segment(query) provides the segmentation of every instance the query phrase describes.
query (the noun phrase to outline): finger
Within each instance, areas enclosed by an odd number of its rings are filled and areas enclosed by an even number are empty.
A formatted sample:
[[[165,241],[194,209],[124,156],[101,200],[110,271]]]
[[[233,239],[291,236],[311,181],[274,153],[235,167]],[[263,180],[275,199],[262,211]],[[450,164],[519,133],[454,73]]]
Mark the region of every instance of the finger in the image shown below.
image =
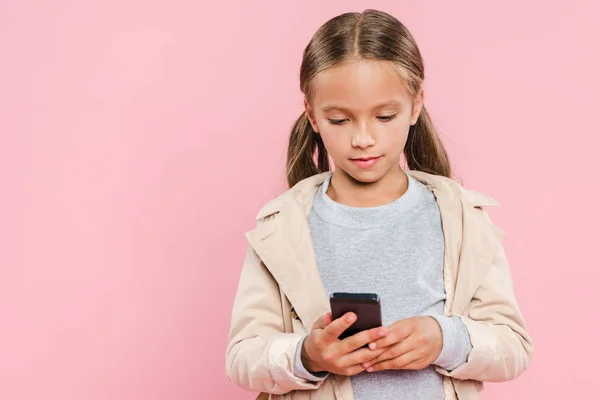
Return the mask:
[[[423,369],[427,367],[432,363],[428,362],[427,357],[423,357],[419,359],[402,367],[402,369],[407,370],[418,370]]]
[[[413,350],[399,357],[391,359],[386,360],[372,365],[365,369],[369,372],[372,372],[390,369],[405,369],[406,366],[416,361],[417,361],[424,357],[418,352]]]
[[[375,359],[368,363],[369,365],[362,364],[366,369],[371,365],[390,359],[393,359],[401,356],[415,349],[416,345],[415,341],[410,336],[396,344],[383,348],[385,351]]]
[[[329,312],[325,314],[324,314],[318,318],[318,319],[313,326],[313,329],[324,329],[325,327],[331,323],[331,313]]]
[[[367,369],[363,364],[372,360],[387,350],[383,349],[372,351],[367,348],[363,348],[365,349],[360,349],[348,354],[344,355],[339,359],[340,365],[347,366],[360,365],[363,369]]]
[[[416,360],[409,363],[405,365],[400,365],[394,362],[394,360],[388,360],[381,363],[376,364],[371,367],[365,369],[369,372],[374,372],[380,370],[392,369],[399,370],[418,370],[426,368],[431,364],[427,362],[427,357],[421,357]],[[388,363],[388,365],[384,364]]]
[[[351,376],[356,375],[364,371],[365,370],[359,363],[358,365],[354,365],[350,367],[345,368],[344,370],[339,373],[339,375]]]
[[[383,327],[378,327],[363,331],[344,339],[339,343],[340,349],[340,354],[345,354],[350,353],[368,344],[368,343],[386,336],[388,332],[387,328]]]
[[[379,348],[388,347],[405,339],[412,333],[413,327],[411,323],[398,323],[393,325],[388,329],[390,334],[373,342],[369,344],[369,348],[372,350]]]
[[[357,318],[355,314],[351,312],[348,312],[341,317],[333,321],[328,325],[324,328],[324,332],[330,340],[338,339],[339,336],[349,327],[355,322]]]

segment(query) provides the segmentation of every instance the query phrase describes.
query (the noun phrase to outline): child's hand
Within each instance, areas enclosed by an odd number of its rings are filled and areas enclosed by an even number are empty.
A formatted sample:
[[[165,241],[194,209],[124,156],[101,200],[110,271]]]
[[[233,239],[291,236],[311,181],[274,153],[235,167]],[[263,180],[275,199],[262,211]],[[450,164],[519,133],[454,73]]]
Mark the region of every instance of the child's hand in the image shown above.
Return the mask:
[[[416,370],[426,368],[434,362],[441,352],[443,343],[442,331],[438,323],[434,318],[427,316],[420,316],[397,321],[389,327],[389,333],[386,337],[369,344],[371,350],[384,349],[384,352],[372,360],[362,364],[370,372],[389,369],[405,369]]]
[[[324,314],[315,324],[311,332],[304,342],[301,355],[303,363],[306,369],[312,372],[321,372],[326,371],[336,374],[349,376],[358,374],[366,369],[360,363],[368,361],[385,352],[386,348],[374,351],[367,348],[361,348],[370,342],[383,338],[389,333],[385,327],[380,327],[358,333],[339,341],[338,337],[356,321],[356,315],[350,312],[331,322],[331,313]]]

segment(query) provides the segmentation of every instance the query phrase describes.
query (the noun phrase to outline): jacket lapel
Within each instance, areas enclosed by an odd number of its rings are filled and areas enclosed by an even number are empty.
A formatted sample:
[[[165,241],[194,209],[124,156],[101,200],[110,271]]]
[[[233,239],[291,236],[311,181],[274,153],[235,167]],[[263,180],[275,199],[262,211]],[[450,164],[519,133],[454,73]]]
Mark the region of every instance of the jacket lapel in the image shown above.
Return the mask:
[[[444,267],[445,288],[453,290],[455,285],[446,281],[456,282],[461,248],[461,240],[463,233],[463,226],[461,217],[462,211],[462,205],[449,186],[440,180],[434,179],[428,174],[417,171],[406,171],[426,186],[434,195],[439,208],[442,222],[445,250],[444,248],[445,269]]]
[[[445,282],[445,288],[453,291],[447,297],[452,299],[451,314],[456,315],[464,314],[472,298],[487,274],[497,251],[501,243],[502,231],[483,217],[483,212],[468,200],[461,191],[460,187],[443,178],[417,171],[406,171],[424,184],[434,193],[440,210],[444,234],[445,254],[449,271],[445,271],[451,279],[451,283]],[[485,196],[476,194],[489,205],[499,205]]]
[[[326,173],[310,178],[300,186],[291,190],[290,197],[281,206],[276,217],[258,225],[256,229],[246,235],[250,243],[275,279],[286,296],[306,329],[311,330],[313,325],[320,316],[330,311],[329,299],[323,285],[317,265],[307,217],[312,205],[312,199],[317,188],[324,180]]]

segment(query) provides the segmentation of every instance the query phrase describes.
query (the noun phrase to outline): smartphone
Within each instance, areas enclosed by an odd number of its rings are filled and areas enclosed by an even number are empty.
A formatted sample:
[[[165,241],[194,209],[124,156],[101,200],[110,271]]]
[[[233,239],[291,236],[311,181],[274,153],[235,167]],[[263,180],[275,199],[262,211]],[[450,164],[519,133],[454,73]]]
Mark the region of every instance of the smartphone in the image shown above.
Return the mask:
[[[373,293],[355,293],[337,292],[330,295],[330,303],[333,320],[338,319],[348,312],[352,312],[356,314],[357,320],[339,336],[340,340],[353,335],[362,331],[382,326],[382,322],[380,300],[378,295]]]

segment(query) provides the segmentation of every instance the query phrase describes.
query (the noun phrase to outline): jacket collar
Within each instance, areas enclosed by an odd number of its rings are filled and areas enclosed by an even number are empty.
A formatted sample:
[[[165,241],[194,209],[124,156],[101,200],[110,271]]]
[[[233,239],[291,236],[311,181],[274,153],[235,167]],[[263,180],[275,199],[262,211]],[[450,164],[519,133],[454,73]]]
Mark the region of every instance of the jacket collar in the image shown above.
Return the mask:
[[[257,227],[246,234],[250,244],[290,301],[307,330],[311,329],[317,318],[330,311],[329,300],[322,283],[316,261],[307,218],[311,208],[315,192],[331,172],[324,172],[304,180],[262,208],[257,216]],[[445,245],[445,259],[449,266],[445,271],[455,284],[452,311],[456,315],[465,311],[473,295],[486,275],[501,240],[502,232],[492,224],[481,211],[483,206],[498,205],[494,200],[480,193],[468,191],[450,179],[418,171],[406,170],[434,193],[441,213]]]

